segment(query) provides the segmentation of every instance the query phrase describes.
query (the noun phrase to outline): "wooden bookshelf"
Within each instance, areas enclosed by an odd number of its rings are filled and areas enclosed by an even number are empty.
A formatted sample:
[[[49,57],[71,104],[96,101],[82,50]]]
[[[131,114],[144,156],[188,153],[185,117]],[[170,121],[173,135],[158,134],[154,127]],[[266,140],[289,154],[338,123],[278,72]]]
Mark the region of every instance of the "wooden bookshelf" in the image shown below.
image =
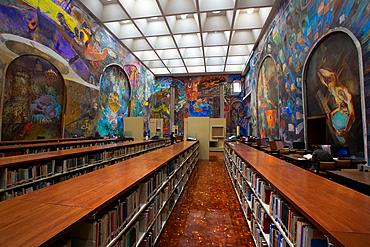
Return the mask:
[[[13,152],[19,152],[15,155],[25,154],[45,152],[52,151],[90,146],[103,145],[131,141],[133,141],[133,138],[118,138],[114,139],[99,139],[73,140],[68,140],[64,139],[57,141],[42,143],[44,142],[32,143],[25,143],[21,145],[8,145],[0,146],[0,157],[3,157],[7,154],[11,154]],[[53,138],[49,140],[54,140]],[[12,154],[8,156],[13,156]]]
[[[85,137],[83,138],[57,138],[45,139],[27,140],[23,140],[5,141],[0,141],[0,146],[7,145],[20,145],[24,144],[43,143],[54,142],[73,141],[77,141],[90,140],[99,139],[101,138],[93,137]]]
[[[272,156],[243,144],[237,142],[235,143],[225,143],[225,160],[231,179],[238,190],[240,177],[244,179],[243,170],[246,167],[252,168],[262,180],[268,183],[285,200],[291,205],[314,226],[318,229],[331,241],[338,246],[367,246],[370,242],[370,207],[370,197],[312,173]],[[269,213],[269,205],[263,205]],[[288,241],[289,246],[293,246],[293,243]],[[274,220],[273,216],[269,214],[270,217]],[[248,209],[244,207],[245,213]],[[239,198],[243,198],[243,194]]]
[[[164,140],[146,140],[142,141],[123,142],[112,144],[78,148],[23,155],[4,157],[0,158],[0,195],[3,200],[13,197],[19,193],[23,194],[33,190],[34,186],[37,190],[38,183],[54,184],[68,179],[72,177],[86,173],[93,170],[99,169],[105,166],[111,165],[120,161],[149,152],[164,146]],[[17,172],[13,175],[22,174],[24,178],[14,181],[13,176],[9,184],[8,172]],[[34,173],[33,169],[37,169],[37,176],[26,176],[25,169],[29,174]],[[47,165],[49,170],[46,173],[46,170],[38,167]],[[74,162],[70,167],[71,162]]]
[[[124,161],[116,164],[37,191],[8,200],[0,202],[0,246],[48,246],[63,238],[69,238],[72,230],[88,219],[94,218],[101,211],[134,188],[145,182],[158,172],[168,169],[169,164],[180,161],[170,174],[159,184],[150,197],[142,203],[131,217],[129,221],[120,231],[115,234],[115,238],[109,241],[108,246],[113,246],[128,231],[137,223],[139,217],[151,204],[156,196],[162,193],[165,187],[174,182],[172,192],[168,193],[168,200],[163,202],[155,217],[163,215],[163,210],[167,210],[165,219],[161,218],[161,229],[157,229],[157,235],[153,242],[157,239],[174,205],[168,206],[169,201],[177,201],[186,182],[199,158],[199,143],[185,141]],[[137,247],[144,240],[150,229],[145,232],[141,232],[140,238],[135,241]],[[171,195],[176,195],[175,200]],[[156,217],[152,220],[156,223]]]

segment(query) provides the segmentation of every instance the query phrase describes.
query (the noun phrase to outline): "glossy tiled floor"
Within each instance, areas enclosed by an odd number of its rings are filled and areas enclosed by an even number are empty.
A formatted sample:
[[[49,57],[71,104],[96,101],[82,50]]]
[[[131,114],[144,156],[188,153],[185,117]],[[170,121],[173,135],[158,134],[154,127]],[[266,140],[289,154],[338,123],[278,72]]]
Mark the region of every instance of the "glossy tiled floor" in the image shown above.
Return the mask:
[[[209,161],[200,161],[194,171],[185,188],[158,241],[157,247],[194,246],[254,246],[248,227],[239,203],[231,184],[223,160],[223,152],[211,152]]]

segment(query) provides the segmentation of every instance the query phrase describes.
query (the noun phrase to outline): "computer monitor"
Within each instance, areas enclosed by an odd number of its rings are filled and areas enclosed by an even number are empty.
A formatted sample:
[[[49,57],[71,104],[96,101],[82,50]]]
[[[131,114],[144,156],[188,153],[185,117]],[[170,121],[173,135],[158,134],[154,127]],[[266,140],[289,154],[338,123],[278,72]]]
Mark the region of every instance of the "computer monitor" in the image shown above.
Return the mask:
[[[350,157],[349,147],[331,147],[331,153],[333,157]]]
[[[305,149],[305,143],[303,142],[293,142],[293,149]]]

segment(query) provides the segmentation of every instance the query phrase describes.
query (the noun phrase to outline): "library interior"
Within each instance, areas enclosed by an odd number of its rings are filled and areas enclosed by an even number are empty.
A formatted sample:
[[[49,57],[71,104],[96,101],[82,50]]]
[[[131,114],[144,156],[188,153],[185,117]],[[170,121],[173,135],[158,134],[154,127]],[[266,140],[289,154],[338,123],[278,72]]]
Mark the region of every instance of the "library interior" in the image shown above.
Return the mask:
[[[370,2],[365,0],[0,0],[0,246],[113,247],[239,246],[260,247],[370,247],[370,137],[366,128],[370,120]]]

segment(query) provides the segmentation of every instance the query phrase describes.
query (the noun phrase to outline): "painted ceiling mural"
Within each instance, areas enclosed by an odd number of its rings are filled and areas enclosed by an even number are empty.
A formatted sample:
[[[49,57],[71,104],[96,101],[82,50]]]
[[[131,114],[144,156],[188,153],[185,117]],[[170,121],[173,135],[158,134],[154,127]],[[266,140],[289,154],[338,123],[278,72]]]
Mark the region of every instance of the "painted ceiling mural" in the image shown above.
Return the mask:
[[[302,79],[303,68],[309,54],[316,43],[330,30],[340,27],[346,28],[355,35],[361,44],[364,72],[365,101],[369,102],[368,98],[370,94],[365,92],[370,91],[370,61],[369,57],[370,53],[370,2],[366,1],[338,0],[313,0],[309,1],[299,0],[283,1],[278,13],[272,22],[266,33],[262,38],[250,61],[248,83],[251,88],[251,102],[252,116],[257,114],[257,97],[256,93],[259,68],[265,56],[271,55],[276,63],[277,73],[277,78],[279,85],[279,113],[280,125],[279,134],[285,145],[292,145],[292,141],[304,141],[304,135]],[[254,135],[260,135],[256,131]],[[370,114],[370,110],[365,111]],[[370,120],[370,115],[366,117]]]
[[[46,0],[8,0],[0,2],[0,36],[2,36],[0,50],[0,68],[3,72],[5,67],[19,55],[38,55],[49,61],[58,68],[70,90],[80,92],[80,96],[75,98],[75,92],[67,93],[65,114],[68,121],[65,126],[65,136],[76,134],[80,135],[88,133],[94,134],[97,130],[98,117],[103,115],[97,114],[95,109],[103,109],[98,101],[97,96],[100,89],[100,80],[106,68],[112,64],[120,65],[127,74],[131,88],[131,100],[129,104],[131,111],[131,116],[144,116],[147,129],[150,113],[148,107],[148,101],[154,89],[154,76],[130,53],[97,23],[72,1]],[[2,73],[0,79],[3,83]],[[74,84],[79,83],[81,87]]]

